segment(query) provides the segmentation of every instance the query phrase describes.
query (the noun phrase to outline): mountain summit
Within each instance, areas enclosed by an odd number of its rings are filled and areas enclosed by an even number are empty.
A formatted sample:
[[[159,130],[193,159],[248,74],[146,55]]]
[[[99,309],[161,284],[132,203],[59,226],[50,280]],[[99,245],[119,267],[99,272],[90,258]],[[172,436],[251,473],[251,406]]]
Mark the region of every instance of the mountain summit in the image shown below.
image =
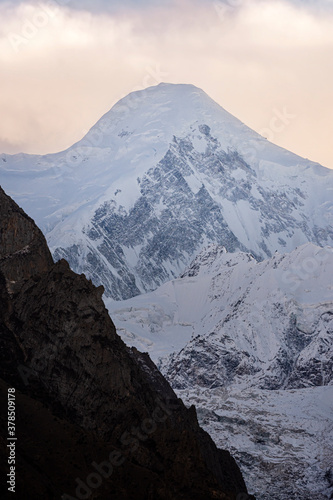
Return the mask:
[[[240,250],[250,252],[258,261],[271,256],[275,251],[290,252],[297,246],[310,241],[320,246],[331,245],[333,240],[332,211],[333,172],[274,145],[239,121],[211,99],[206,93],[192,85],[162,84],[130,94],[121,100],[76,144],[64,152],[42,156],[18,155],[2,155],[0,162],[2,185],[39,225],[45,234],[55,260],[66,258],[75,272],[84,273],[98,285],[103,283],[106,295],[116,300],[127,298],[153,289],[178,275],[204,247],[211,243],[221,245],[231,252]]]

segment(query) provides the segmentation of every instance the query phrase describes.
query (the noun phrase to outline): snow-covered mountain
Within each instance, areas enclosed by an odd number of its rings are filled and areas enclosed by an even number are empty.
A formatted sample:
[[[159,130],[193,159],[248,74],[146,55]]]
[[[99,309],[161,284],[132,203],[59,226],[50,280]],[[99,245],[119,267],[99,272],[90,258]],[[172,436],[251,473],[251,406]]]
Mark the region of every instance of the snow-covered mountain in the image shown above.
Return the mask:
[[[149,352],[180,396],[189,405],[196,404],[201,425],[210,433],[218,444],[227,444],[238,460],[248,484],[259,500],[330,499],[333,492],[333,251],[331,247],[321,248],[309,242],[288,254],[275,253],[273,257],[258,263],[252,255],[240,252],[228,253],[225,248],[212,245],[202,252],[179,278],[166,283],[153,292],[121,302],[106,301],[119,332],[127,343]]]
[[[116,299],[128,298],[153,289],[178,275],[202,248],[211,243],[225,246],[229,252],[242,250],[251,253],[259,260],[269,257],[276,251],[289,252],[297,246],[310,241],[321,246],[331,245],[333,240],[333,172],[274,145],[247,127],[214,102],[201,90],[191,85],[160,84],[131,94],[120,101],[94,126],[82,140],[64,152],[45,156],[23,155],[0,155],[0,181],[5,190],[34,218],[43,231],[55,258],[65,257],[76,272],[83,272],[97,284],[104,284],[106,296]]]
[[[166,283],[154,291],[122,302],[106,300],[110,313],[126,341],[148,352],[159,365],[177,389],[186,389],[196,386],[205,388],[222,387],[232,384],[247,388],[251,386],[263,389],[293,389],[333,384],[333,251],[331,247],[321,248],[308,243],[287,254],[277,254],[259,263],[249,254],[241,252],[229,253],[222,247],[210,246],[199,255],[181,277]]]
[[[201,90],[191,85],[161,84],[132,94],[118,102],[79,142],[63,152],[50,155],[0,155],[0,184],[41,227],[56,259],[66,258],[77,273],[83,273],[105,287],[105,300],[119,332],[127,343],[148,352],[187,404],[196,404],[201,423],[222,447],[228,446],[237,457],[251,489],[259,500],[320,500],[329,498],[333,491],[332,434],[333,384],[333,298],[332,283],[333,259],[333,171],[277,147],[247,127],[214,102]]]

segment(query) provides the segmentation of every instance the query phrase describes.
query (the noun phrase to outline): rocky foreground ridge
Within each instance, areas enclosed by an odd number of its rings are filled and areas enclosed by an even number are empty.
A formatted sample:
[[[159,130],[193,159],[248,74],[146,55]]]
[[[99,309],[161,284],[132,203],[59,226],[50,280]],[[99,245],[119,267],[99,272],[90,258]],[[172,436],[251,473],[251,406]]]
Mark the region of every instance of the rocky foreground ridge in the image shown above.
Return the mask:
[[[222,499],[231,500],[250,498],[238,467],[228,452],[217,449],[210,437],[198,425],[195,408],[186,409],[146,354],[126,347],[118,335],[101,299],[103,287],[96,288],[84,276],[75,274],[64,259],[54,264],[43,235],[34,223],[0,188],[0,341],[1,345],[0,380],[1,401],[0,424],[2,429],[0,441],[1,469],[2,479],[7,475],[7,389],[15,387],[16,419],[16,498],[39,500],[82,498],[132,500]],[[0,498],[12,497],[3,481]]]

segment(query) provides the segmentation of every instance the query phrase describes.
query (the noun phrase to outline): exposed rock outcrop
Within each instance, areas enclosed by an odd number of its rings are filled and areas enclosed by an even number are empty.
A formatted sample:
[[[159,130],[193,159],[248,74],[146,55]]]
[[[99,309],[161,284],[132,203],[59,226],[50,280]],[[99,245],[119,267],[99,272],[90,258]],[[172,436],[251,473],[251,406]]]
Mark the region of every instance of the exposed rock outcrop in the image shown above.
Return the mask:
[[[0,267],[6,278],[7,285],[10,292],[20,289],[22,282],[35,275],[44,272],[54,263],[43,235],[34,222],[15,202],[5,195],[4,191],[0,187],[0,201],[1,205],[0,216]]]
[[[64,259],[54,264],[42,235],[31,219],[0,189],[0,330],[1,356],[0,381],[1,401],[5,402],[8,386],[16,388],[17,438],[17,498],[32,499],[85,498],[125,500],[235,499],[240,494],[247,495],[245,484],[236,464],[228,452],[218,450],[209,436],[198,425],[195,408],[186,409],[147,355],[126,347],[118,335],[101,299],[103,287],[96,288],[84,276],[73,273]],[[6,450],[6,408],[1,408],[1,473],[5,478]]]

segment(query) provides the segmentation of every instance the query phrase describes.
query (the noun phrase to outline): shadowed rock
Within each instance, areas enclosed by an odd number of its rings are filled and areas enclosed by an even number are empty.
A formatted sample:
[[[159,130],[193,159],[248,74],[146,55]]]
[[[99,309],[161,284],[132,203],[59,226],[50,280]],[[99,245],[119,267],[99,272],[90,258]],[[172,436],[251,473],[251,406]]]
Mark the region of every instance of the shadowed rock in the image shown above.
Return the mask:
[[[246,488],[239,469],[229,453],[218,450],[209,436],[199,427],[194,406],[187,410],[147,355],[126,347],[118,335],[102,301],[103,287],[96,288],[82,275],[75,274],[63,259],[54,265],[43,236],[30,218],[0,189],[0,329],[1,361],[0,376],[2,440],[0,446],[2,478],[6,476],[6,422],[7,387],[16,387],[17,440],[17,498],[43,500],[63,498],[86,498],[136,500],[218,499],[235,500],[238,493],[246,493]],[[9,494],[4,486],[2,498]]]

